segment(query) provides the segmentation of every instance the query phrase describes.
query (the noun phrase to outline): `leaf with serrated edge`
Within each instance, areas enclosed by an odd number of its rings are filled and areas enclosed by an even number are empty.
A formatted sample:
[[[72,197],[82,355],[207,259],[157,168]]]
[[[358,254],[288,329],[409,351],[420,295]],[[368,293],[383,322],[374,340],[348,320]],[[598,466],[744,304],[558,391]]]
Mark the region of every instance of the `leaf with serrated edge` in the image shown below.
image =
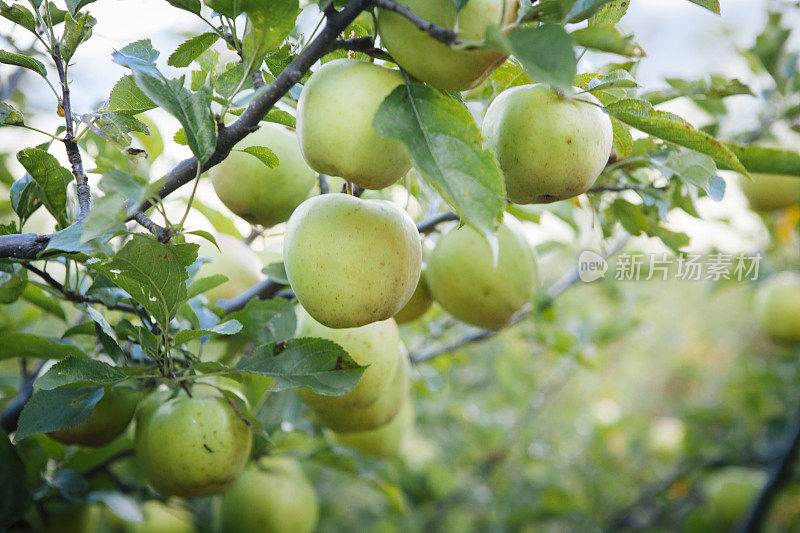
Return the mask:
[[[104,387],[67,387],[53,390],[39,390],[34,393],[21,412],[17,431],[14,439],[16,443],[29,436],[42,433],[62,430],[74,427],[88,420],[94,407],[104,394]]]
[[[200,330],[193,330],[191,329],[179,331],[174,340],[175,345],[180,345],[207,335],[232,335],[237,333],[242,329],[242,325],[237,320],[233,319],[216,325],[212,328]]]
[[[260,346],[252,357],[242,358],[236,365],[237,370],[274,378],[277,382],[271,390],[276,391],[299,387],[309,387],[319,394],[339,396],[349,392],[356,384],[366,368],[357,364],[342,347],[327,339],[308,338],[290,339],[282,345],[282,351],[275,356],[275,345]]]
[[[416,168],[455,210],[464,221],[474,227],[486,237],[493,249],[497,249],[495,229],[504,209],[504,180],[495,157],[490,151],[483,148],[480,133],[465,105],[446,94],[421,84],[416,83],[396,88],[382,103],[376,113],[373,125],[378,135],[398,139],[406,145]]]
[[[212,32],[207,32],[194,37],[182,43],[168,59],[167,64],[176,67],[187,67],[212,45],[219,39],[219,35]]]
[[[124,380],[127,376],[124,372],[104,362],[96,360],[69,356],[54,365],[44,374],[35,379],[35,387],[45,390],[49,390],[69,385],[79,385],[83,386],[98,385],[110,385]]]

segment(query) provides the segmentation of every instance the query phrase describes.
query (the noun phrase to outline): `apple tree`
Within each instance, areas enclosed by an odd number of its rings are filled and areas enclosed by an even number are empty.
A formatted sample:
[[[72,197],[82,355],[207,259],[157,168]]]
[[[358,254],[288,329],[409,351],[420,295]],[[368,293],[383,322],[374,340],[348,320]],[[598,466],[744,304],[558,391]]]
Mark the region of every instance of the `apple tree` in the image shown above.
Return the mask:
[[[790,210],[800,205],[800,153],[776,145],[769,132],[776,123],[797,127],[800,72],[777,11],[748,55],[754,69],[773,80],[770,114],[752,131],[727,129],[726,98],[754,94],[744,82],[715,75],[699,80],[670,80],[667,90],[641,86],[635,73],[645,51],[619,26],[631,2],[615,0],[169,0],[177,19],[196,21],[198,30],[173,50],[158,50],[147,36],[147,12],[140,16],[141,38],[115,50],[106,59],[126,71],[96,107],[76,109],[73,95],[92,89],[73,82],[70,74],[93,67],[80,61],[80,49],[91,46],[97,0],[0,2],[0,123],[9,154],[0,154],[0,302],[0,408],[0,529],[67,531],[311,531],[329,518],[306,471],[335,470],[369,481],[396,503],[404,498],[387,459],[404,454],[415,423],[415,395],[435,393],[418,370],[440,356],[538,322],[580,277],[577,265],[555,273],[541,265],[526,233],[549,213],[575,226],[588,212],[595,222],[583,235],[608,258],[635,236],[652,237],[678,255],[690,239],[666,223],[670,211],[700,219],[696,206],[703,198],[722,199],[729,181],[740,181],[755,211]],[[709,484],[707,501],[730,523],[757,499],[749,523],[760,521],[785,479],[785,466],[766,481],[763,472],[729,472]],[[800,281],[788,272],[767,285],[759,315],[768,333],[783,342],[800,343]],[[686,97],[712,118],[702,129],[659,106]],[[49,102],[32,102],[19,87],[21,78],[52,91]],[[563,349],[564,333],[538,340],[548,351]],[[689,0],[698,9],[720,13],[719,0]],[[12,132],[23,131],[39,142],[19,145]],[[796,452],[796,442],[780,453],[788,465]],[[731,512],[725,490],[741,498]],[[164,116],[181,126],[167,135]],[[189,157],[162,171],[179,152]],[[515,509],[498,519],[512,525]]]

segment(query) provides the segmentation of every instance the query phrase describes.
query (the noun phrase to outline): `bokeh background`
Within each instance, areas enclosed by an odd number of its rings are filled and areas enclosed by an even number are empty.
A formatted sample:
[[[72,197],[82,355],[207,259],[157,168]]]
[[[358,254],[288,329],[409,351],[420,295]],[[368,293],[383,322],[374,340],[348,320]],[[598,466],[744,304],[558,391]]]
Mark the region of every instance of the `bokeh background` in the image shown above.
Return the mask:
[[[717,469],[733,466],[764,469],[799,403],[798,349],[774,345],[755,324],[753,295],[758,282],[608,281],[575,285],[542,314],[490,340],[458,350],[414,369],[415,430],[399,459],[387,461],[360,457],[322,456],[307,464],[322,503],[321,531],[582,531],[627,529],[712,531],[723,526],[708,523],[703,480]],[[748,83],[756,96],[729,97],[729,121],[721,125],[721,137],[755,127],[769,106],[757,97],[771,82],[753,73],[740,51],[749,47],[766,23],[768,8],[781,8],[790,2],[759,0],[722,0],[722,18],[681,0],[634,0],[621,27],[634,33],[647,54],[636,76],[649,89],[664,87],[666,77],[702,78],[713,72]],[[161,0],[105,0],[92,5],[91,12],[98,21],[93,39],[76,53],[72,75],[74,106],[78,113],[96,108],[125,70],[109,61],[112,51],[146,35],[160,51],[169,51],[202,27]],[[800,265],[798,236],[789,219],[764,218],[748,210],[734,175],[724,175],[728,184],[724,200],[700,199],[701,221],[675,215],[672,226],[692,236],[688,252],[766,253],[760,276]],[[530,243],[538,248],[543,287],[550,285],[574,264],[581,251],[598,247],[590,213],[556,208],[537,213],[538,223],[526,225]],[[284,395],[274,395],[263,409],[273,410],[276,448],[311,453],[316,449],[307,417]],[[403,332],[412,353],[465,331],[435,309],[425,324],[405,326]],[[55,124],[51,94],[29,75],[21,83],[33,125],[46,130]],[[775,531],[799,530],[800,485],[794,483],[781,495],[772,520]],[[10,152],[42,141],[33,133],[0,128],[0,152]],[[190,154],[188,148],[165,142],[165,152],[151,168],[153,179]],[[666,106],[701,127],[709,118],[689,101],[681,98]],[[266,263],[274,261],[280,244],[280,227],[254,244]],[[149,114],[167,142],[179,128],[177,121],[159,112]],[[625,252],[659,253],[665,249],[655,240],[633,239]],[[227,213],[206,180],[200,185],[200,201]],[[800,148],[796,134],[780,126],[774,131],[783,145]],[[28,229],[49,229],[47,217],[40,209]],[[800,28],[800,13],[788,12],[783,24]],[[194,228],[212,229],[199,214],[188,223]],[[595,56],[583,57],[579,70],[591,72]],[[317,20],[312,8],[303,17],[310,32]],[[17,179],[24,170],[10,158],[8,168]],[[800,52],[800,32],[795,32],[788,47]],[[245,235],[249,226],[230,215]],[[46,320],[32,326],[46,332]],[[0,78],[11,71],[1,66]]]

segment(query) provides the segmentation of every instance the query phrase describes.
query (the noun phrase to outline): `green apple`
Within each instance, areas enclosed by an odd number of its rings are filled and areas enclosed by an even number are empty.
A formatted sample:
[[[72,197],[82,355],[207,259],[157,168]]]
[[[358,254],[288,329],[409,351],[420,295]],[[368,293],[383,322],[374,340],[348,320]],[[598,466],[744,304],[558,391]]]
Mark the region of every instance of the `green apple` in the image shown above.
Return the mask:
[[[257,254],[242,241],[232,236],[224,234],[216,234],[216,240],[220,250],[208,241],[204,240],[200,242],[199,256],[210,260],[202,265],[196,277],[197,279],[220,274],[227,276],[228,281],[204,293],[212,303],[217,300],[232,298],[240,294],[263,279],[261,271],[263,264]]]
[[[434,299],[448,312],[457,318],[472,325],[490,329],[500,329],[508,325],[513,316],[532,299],[537,283],[537,273],[536,262],[528,244],[523,237],[504,224],[498,229],[499,253],[498,262],[495,268],[492,252],[484,237],[468,226],[453,230],[441,237],[428,259],[426,274],[426,280]]]
[[[331,340],[340,346],[360,365],[369,365],[354,388],[341,396],[328,396],[318,394],[307,388],[299,389],[297,394],[314,410],[364,408],[376,403],[393,379],[403,348],[398,328],[393,319],[377,322],[357,328],[334,329],[326,327],[315,320],[302,308],[298,306],[298,320],[297,337],[321,338]]]
[[[431,307],[433,303],[433,299],[431,295],[423,272],[420,277],[417,287],[408,302],[394,317],[395,321],[399,324],[410,322],[419,318],[427,312]]]
[[[372,405],[362,408],[327,409],[316,411],[316,416],[320,423],[338,433],[361,432],[377,428],[387,423],[395,417],[408,396],[410,380],[410,363],[407,355],[403,349],[394,377],[379,398]]]
[[[795,344],[800,343],[800,274],[793,272],[782,272],[763,284],[757,295],[757,314],[762,328],[773,338],[778,341]]]
[[[194,497],[215,494],[224,490],[238,478],[247,463],[252,443],[252,434],[247,425],[233,408],[227,399],[220,397],[177,397],[158,406],[152,413],[145,413],[140,422],[144,422],[138,433],[135,446],[138,459],[151,486],[163,494],[187,497]]]
[[[208,172],[219,198],[230,210],[250,223],[270,227],[286,221],[297,206],[307,198],[317,179],[317,175],[306,163],[300,151],[296,134],[284,126],[272,123],[262,123],[259,129],[238,143],[227,158]],[[241,151],[250,147],[267,147],[278,157],[278,165],[272,169],[254,155]]]
[[[319,514],[318,501],[314,488],[306,477],[297,461],[288,457],[271,457],[263,457],[257,464],[250,465],[236,482],[223,494],[220,509],[220,530],[226,533],[311,533],[316,528]]]
[[[337,440],[341,443],[357,448],[366,454],[385,457],[395,457],[399,452],[405,436],[413,425],[414,414],[410,399],[407,399],[397,415],[388,423],[378,428],[363,432],[335,434]]]
[[[387,319],[395,315],[410,299],[417,285],[421,269],[421,240],[415,224],[404,210],[392,202],[381,200],[364,200],[345,194],[326,194],[308,199],[294,212],[287,225],[284,240],[284,262],[288,279],[299,301],[310,315],[323,324],[332,328],[352,328]]]
[[[747,198],[751,209],[758,211],[770,211],[800,205],[800,177],[783,175],[752,173],[752,181],[743,176],[739,181],[743,192]]]
[[[487,49],[468,50],[451,48],[422,31],[400,14],[383,9],[378,9],[378,30],[383,44],[397,63],[416,78],[440,89],[460,91],[471,89],[483,81],[506,59],[506,55],[495,50]],[[402,0],[397,3],[405,5],[424,20],[449,28],[455,28],[461,40],[474,41],[483,40],[488,26],[505,26],[517,20],[518,0],[472,0],[458,13],[452,0]]]
[[[193,533],[195,530],[193,514],[186,508],[175,505],[168,505],[158,501],[152,500],[143,503],[141,509],[145,519],[141,522],[125,522],[124,529],[127,533]]]
[[[613,132],[610,117],[599,107],[600,103],[593,95],[587,93],[566,97],[560,95],[544,84],[518,86],[504,91],[492,103],[485,114],[482,130],[486,145],[496,154],[505,178],[508,199],[517,204],[548,203],[577,196],[588,190],[606,166],[612,150]]]
[[[352,59],[338,59],[325,64],[311,76],[305,85],[298,102],[297,127],[301,150],[311,168],[321,173],[346,179],[365,189],[382,189],[404,176],[411,166],[410,156],[405,146],[398,140],[378,136],[372,125],[377,108],[394,89],[405,84],[399,71]]]
[[[122,434],[132,419],[141,395],[140,391],[125,387],[109,387],[95,406],[88,420],[75,427],[59,431],[48,433],[50,437],[63,444],[97,447],[106,445]]]
[[[704,483],[703,490],[710,510],[717,520],[729,525],[735,524],[752,504],[766,483],[767,479],[766,473],[762,471],[739,467],[727,467],[709,475]]]

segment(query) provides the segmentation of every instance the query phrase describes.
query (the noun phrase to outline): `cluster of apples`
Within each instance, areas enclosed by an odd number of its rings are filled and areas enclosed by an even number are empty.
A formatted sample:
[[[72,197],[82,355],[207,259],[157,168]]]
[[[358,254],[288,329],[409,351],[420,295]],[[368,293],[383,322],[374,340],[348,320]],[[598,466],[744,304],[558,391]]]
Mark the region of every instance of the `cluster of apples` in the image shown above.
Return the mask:
[[[315,492],[296,460],[288,457],[270,456],[251,462],[252,432],[228,399],[218,396],[176,396],[165,390],[152,392],[140,403],[142,392],[123,386],[108,387],[87,421],[71,429],[49,433],[50,437],[63,444],[91,447],[105,446],[122,435],[135,415],[136,421],[134,444],[137,460],[151,487],[166,496],[197,497],[223,493],[218,514],[217,530],[228,532],[274,531],[310,532],[314,530],[318,517],[318,502]],[[179,506],[152,501],[143,505],[144,522],[117,522],[112,528],[130,532],[151,531],[194,532],[191,513]],[[91,515],[71,510],[59,519],[58,526],[63,527],[74,522],[88,532]]]

